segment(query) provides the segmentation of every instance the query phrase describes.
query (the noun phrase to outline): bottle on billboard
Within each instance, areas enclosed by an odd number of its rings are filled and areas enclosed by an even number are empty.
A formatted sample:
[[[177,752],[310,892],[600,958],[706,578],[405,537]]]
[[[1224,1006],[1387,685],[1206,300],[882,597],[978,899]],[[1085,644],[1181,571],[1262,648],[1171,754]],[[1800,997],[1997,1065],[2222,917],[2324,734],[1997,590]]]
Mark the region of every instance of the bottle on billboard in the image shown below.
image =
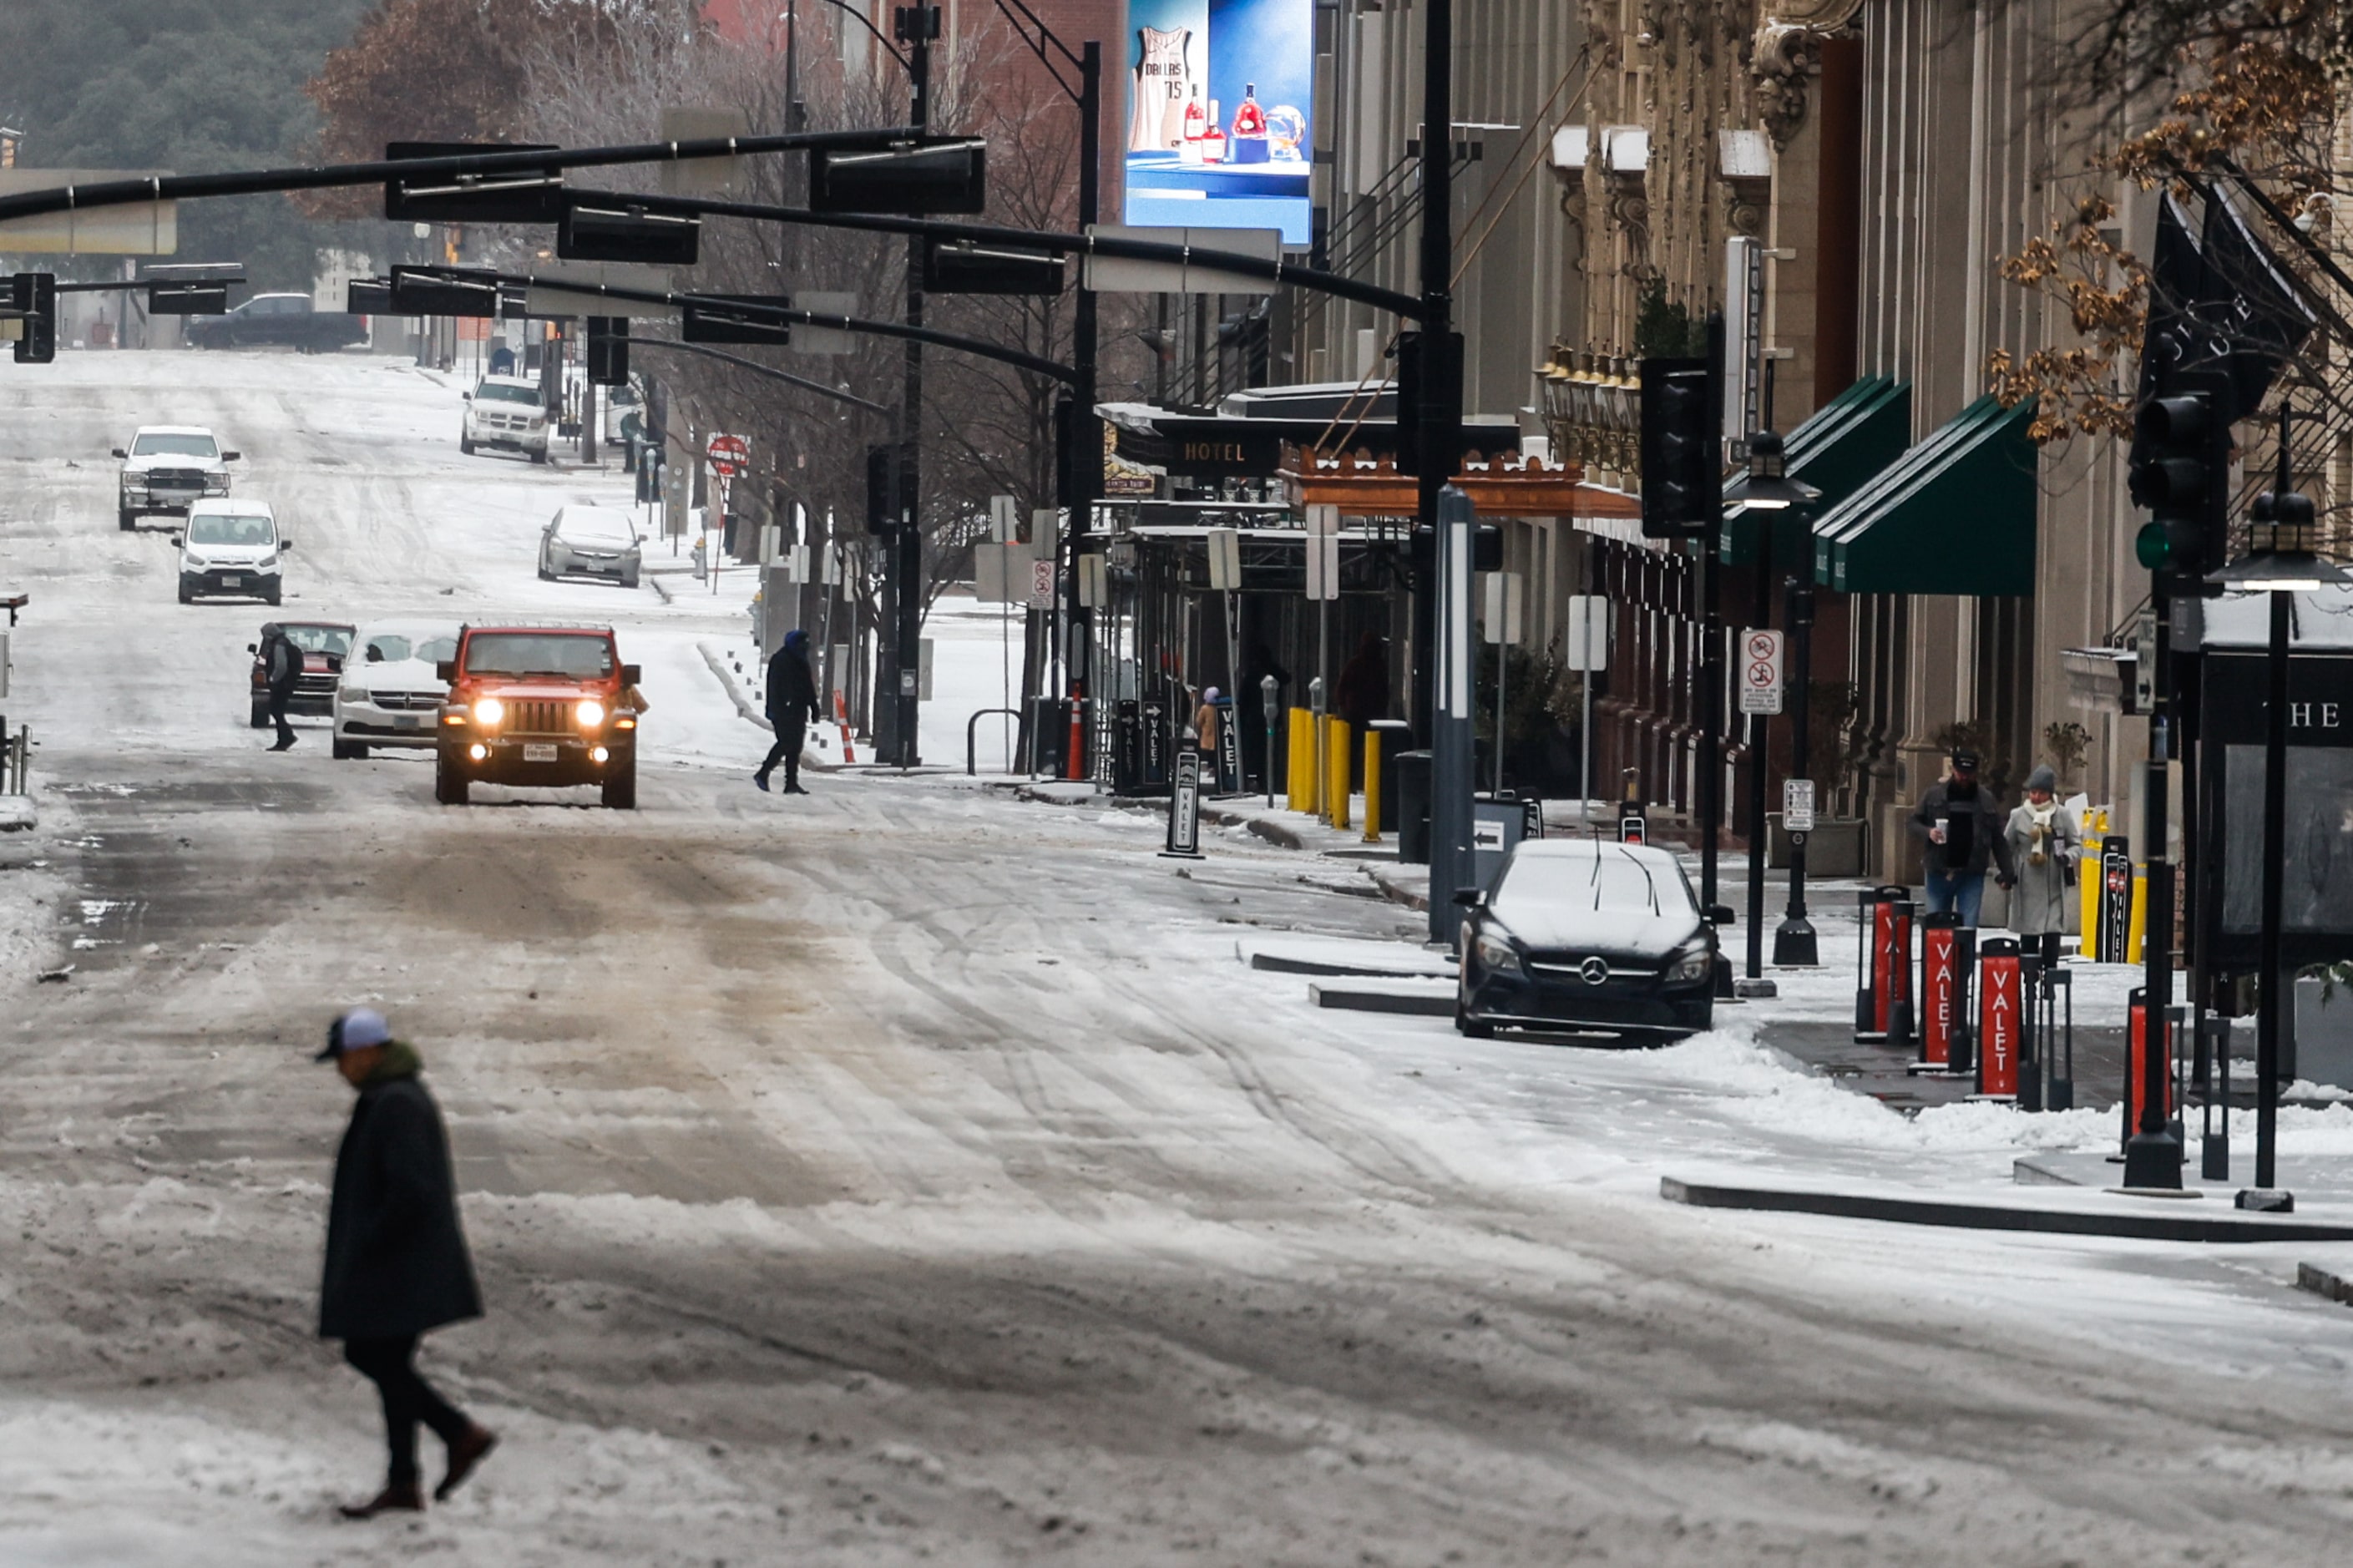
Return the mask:
[[[1197,83],[1193,89],[1193,95],[1186,107],[1183,139],[1179,150],[1181,162],[1187,165],[1199,165],[1203,160],[1203,144],[1208,127],[1208,120],[1199,97],[1199,89]]]
[[[1229,150],[1229,160],[1239,164],[1268,163],[1271,151],[1266,117],[1256,98],[1255,83],[1246,84],[1245,96],[1234,118]]]
[[[1202,162],[1206,164],[1221,164],[1226,161],[1228,154],[1227,136],[1220,129],[1219,100],[1211,100],[1208,106],[1206,127],[1201,142]]]

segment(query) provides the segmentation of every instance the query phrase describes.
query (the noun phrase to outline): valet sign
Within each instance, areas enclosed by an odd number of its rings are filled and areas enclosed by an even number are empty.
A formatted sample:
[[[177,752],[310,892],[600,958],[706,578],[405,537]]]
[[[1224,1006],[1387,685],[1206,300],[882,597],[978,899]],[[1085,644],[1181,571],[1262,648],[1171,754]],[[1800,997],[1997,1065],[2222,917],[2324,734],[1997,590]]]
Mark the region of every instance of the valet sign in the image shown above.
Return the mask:
[[[1778,715],[1783,710],[1785,679],[1783,634],[1776,631],[1758,629],[1742,633],[1739,640],[1738,687],[1738,710],[1745,714]]]

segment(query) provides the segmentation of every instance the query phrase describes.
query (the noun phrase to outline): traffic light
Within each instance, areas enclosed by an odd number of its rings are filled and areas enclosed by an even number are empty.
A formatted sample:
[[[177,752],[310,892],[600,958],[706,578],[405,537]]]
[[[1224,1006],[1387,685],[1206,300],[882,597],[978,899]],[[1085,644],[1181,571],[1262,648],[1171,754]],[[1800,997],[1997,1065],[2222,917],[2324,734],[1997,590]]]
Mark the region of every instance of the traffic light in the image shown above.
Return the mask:
[[[690,268],[699,262],[700,218],[649,212],[615,199],[586,199],[574,196],[559,225],[556,250],[559,258]]]
[[[1713,537],[1722,524],[1721,408],[1707,360],[1696,357],[1650,357],[1641,361],[1639,449],[1642,534],[1647,538]]]
[[[976,244],[933,239],[926,243],[923,270],[923,286],[925,293],[1007,295],[1050,297],[1061,293],[1065,280],[1065,262],[1060,255]]]
[[[586,354],[588,381],[596,385],[616,386],[627,384],[629,378],[628,318],[587,317],[586,321]]]
[[[792,299],[788,295],[718,294],[690,299],[682,307],[680,339],[688,343],[774,346],[783,347],[790,342],[791,325],[771,312],[791,308]]]
[[[1462,333],[1451,333],[1439,352],[1430,353],[1421,331],[1401,331],[1397,345],[1396,415],[1398,432],[1397,467],[1400,473],[1418,476],[1422,472],[1425,383],[1432,382],[1443,406],[1435,411],[1441,425],[1441,440],[1450,449],[1440,454],[1446,477],[1451,479],[1460,466],[1464,352]]]
[[[902,465],[900,447],[893,442],[870,446],[867,457],[867,531],[879,534],[894,532],[900,527],[902,506],[901,500]]]
[[[45,363],[55,360],[57,335],[57,299],[55,276],[49,273],[17,273],[12,279],[12,306],[22,314],[21,335],[14,344],[14,362]]]
[[[809,150],[808,207],[818,213],[905,214],[911,216],[983,213],[986,206],[986,142],[969,137],[907,139],[883,137],[865,146],[827,146]]]
[[[2190,589],[2210,571],[2221,565],[2226,551],[2228,429],[2213,414],[2207,393],[2192,393],[2151,399],[2138,412],[2129,487],[2132,499],[2152,514],[2137,537],[2135,552],[2141,564],[2158,574],[2161,585],[2171,592]]]

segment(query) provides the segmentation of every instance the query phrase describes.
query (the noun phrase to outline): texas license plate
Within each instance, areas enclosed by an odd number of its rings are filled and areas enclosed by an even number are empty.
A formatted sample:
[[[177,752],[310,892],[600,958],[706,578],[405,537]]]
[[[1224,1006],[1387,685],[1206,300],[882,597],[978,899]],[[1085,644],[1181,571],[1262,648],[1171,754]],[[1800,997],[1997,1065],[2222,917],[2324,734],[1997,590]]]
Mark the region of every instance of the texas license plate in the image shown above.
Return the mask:
[[[523,760],[527,763],[555,763],[558,759],[558,746],[553,743],[526,743],[523,748]]]
[[[225,574],[221,580],[225,587],[237,587],[241,585],[241,576],[234,574]]]

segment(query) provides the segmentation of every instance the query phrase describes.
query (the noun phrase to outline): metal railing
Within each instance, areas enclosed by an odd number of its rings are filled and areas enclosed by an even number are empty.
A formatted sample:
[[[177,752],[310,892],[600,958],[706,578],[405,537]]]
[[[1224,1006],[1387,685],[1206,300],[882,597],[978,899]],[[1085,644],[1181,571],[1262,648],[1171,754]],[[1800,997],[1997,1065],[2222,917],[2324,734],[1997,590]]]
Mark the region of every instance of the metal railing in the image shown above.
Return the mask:
[[[1018,710],[1008,708],[991,708],[976,710],[967,721],[967,776],[976,776],[976,725],[981,718],[995,715],[1003,715],[1019,722],[1021,716]],[[1012,771],[1013,757],[1008,756],[1008,772]]]

